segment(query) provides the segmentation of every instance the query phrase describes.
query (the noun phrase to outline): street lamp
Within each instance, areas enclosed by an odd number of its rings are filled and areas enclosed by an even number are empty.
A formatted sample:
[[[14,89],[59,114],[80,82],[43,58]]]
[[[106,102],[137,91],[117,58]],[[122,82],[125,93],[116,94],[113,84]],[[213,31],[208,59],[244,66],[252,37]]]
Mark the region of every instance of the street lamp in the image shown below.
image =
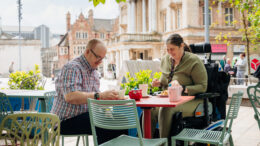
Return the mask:
[[[22,7],[21,0],[19,0],[17,1],[18,7],[18,15],[19,29],[19,44],[18,42],[19,48],[19,69],[21,72],[21,23],[22,15],[21,11]]]

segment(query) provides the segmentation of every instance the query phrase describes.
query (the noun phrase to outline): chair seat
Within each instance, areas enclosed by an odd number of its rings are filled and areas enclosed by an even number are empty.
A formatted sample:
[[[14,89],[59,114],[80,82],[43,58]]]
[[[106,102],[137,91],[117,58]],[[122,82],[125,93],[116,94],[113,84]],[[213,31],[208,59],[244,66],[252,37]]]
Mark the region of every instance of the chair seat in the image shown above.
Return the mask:
[[[139,138],[137,137],[133,137],[125,135],[122,135],[109,141],[102,144],[100,145],[103,146],[139,146],[140,144]],[[167,139],[165,138],[159,138],[161,139],[157,138],[159,139],[143,139],[144,145],[145,146],[159,146],[165,143],[167,143]]]
[[[205,130],[191,129],[187,129],[185,128],[182,132],[175,136],[173,136],[173,139],[188,141],[199,142],[207,143],[216,144],[220,143],[220,139],[221,137],[222,131],[213,131]],[[230,134],[225,134],[225,136],[229,135]]]

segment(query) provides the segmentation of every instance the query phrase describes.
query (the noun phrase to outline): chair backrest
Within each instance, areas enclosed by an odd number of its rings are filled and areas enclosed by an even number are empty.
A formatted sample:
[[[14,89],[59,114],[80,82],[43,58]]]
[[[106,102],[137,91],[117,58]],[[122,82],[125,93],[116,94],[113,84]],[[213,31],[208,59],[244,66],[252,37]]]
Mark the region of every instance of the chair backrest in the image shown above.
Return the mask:
[[[0,132],[2,133],[6,133],[1,136],[1,139],[5,140],[4,141],[5,145],[15,145],[17,141],[18,142],[19,142],[21,146],[31,146],[40,145],[40,143],[43,145],[59,145],[60,127],[60,121],[58,117],[56,115],[47,113],[20,113],[18,114],[14,114],[6,116],[3,120],[0,127]]]
[[[257,108],[257,106],[260,106],[260,81],[257,85],[253,86],[249,86],[247,89],[247,93],[250,101],[253,107],[255,114],[255,116],[254,116],[258,123],[259,128],[260,130],[260,112]]]
[[[52,107],[54,98],[56,95],[56,91],[49,91],[51,92],[47,92],[43,95],[45,96],[46,108],[46,112],[50,112]]]
[[[3,118],[9,114],[13,114],[13,110],[8,98],[7,98],[6,94],[0,92],[0,122],[1,122]]]
[[[236,93],[235,92],[232,96],[229,106],[228,112],[225,120],[224,125],[222,132],[221,138],[222,142],[226,133],[227,130],[227,133],[231,133],[231,130],[233,122],[234,119],[237,118],[238,113],[239,111],[240,105],[242,100],[243,92],[238,91],[240,92]],[[228,127],[228,130],[225,129]],[[229,124],[227,127],[228,122]]]
[[[143,145],[142,136],[138,117],[137,112],[135,100],[98,100],[88,99],[88,106],[91,124],[92,132],[94,139],[94,144],[97,145],[97,137],[95,129],[95,127],[99,127],[105,129],[128,129],[137,128],[138,136],[140,141],[140,145]]]

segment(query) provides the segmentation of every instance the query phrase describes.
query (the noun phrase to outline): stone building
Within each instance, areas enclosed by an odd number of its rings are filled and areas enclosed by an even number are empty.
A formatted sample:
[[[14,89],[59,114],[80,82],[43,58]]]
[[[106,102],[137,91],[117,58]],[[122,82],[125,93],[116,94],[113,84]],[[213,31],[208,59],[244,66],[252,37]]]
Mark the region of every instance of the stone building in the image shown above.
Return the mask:
[[[56,47],[58,55],[58,60],[57,64],[54,65],[56,71],[60,70],[63,66],[65,64],[69,61],[82,54],[86,48],[88,41],[94,38],[98,38],[102,40],[108,39],[112,37],[111,36],[115,35],[117,28],[114,27],[114,24],[118,21],[115,19],[94,19],[93,16],[93,10],[88,10],[88,15],[87,19],[81,12],[79,16],[73,24],[71,24],[71,16],[69,12],[67,13],[66,18],[66,34],[61,36],[61,40],[60,41]]]
[[[120,11],[118,28],[119,26],[119,34],[105,42],[108,47],[108,63],[116,63],[116,73],[118,74],[124,60],[138,60],[136,59],[150,60],[162,57],[166,51],[165,45],[165,41],[170,34],[174,33],[178,33],[182,35],[186,43],[190,44],[195,43],[200,43],[204,42],[204,0],[129,0],[126,2],[121,2],[119,5]],[[212,52],[213,50],[212,58],[215,60],[221,60],[223,55],[227,55],[230,59],[234,56],[238,56],[239,53],[244,52],[245,48],[244,42],[241,42],[242,34],[238,31],[241,27],[238,21],[240,18],[240,14],[238,10],[234,8],[227,2],[220,2],[209,0],[210,33],[210,42],[212,45]],[[230,41],[231,45],[227,45],[227,42],[222,39],[217,42],[215,38],[222,32],[222,36],[227,33],[227,41]],[[110,65],[106,64],[105,68]]]

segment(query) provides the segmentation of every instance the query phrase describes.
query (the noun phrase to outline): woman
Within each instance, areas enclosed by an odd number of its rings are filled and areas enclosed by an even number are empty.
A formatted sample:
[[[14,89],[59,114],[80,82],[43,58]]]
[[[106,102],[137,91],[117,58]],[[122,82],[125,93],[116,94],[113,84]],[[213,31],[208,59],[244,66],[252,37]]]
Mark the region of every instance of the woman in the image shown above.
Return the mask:
[[[240,59],[238,60],[236,64],[237,70],[236,77],[237,75],[238,81],[238,85],[243,85],[244,83],[245,74],[246,70],[247,64],[245,57],[245,53],[241,53],[240,55]]]
[[[162,87],[165,91],[170,83],[173,86],[182,86],[183,90],[183,95],[194,95],[198,93],[202,93],[206,91],[207,87],[207,73],[203,63],[196,55],[189,52],[184,51],[184,46],[183,38],[178,34],[173,34],[166,40],[167,50],[167,54],[162,58],[161,65],[162,76],[161,76],[160,80],[155,80],[152,82],[152,86],[157,87]],[[203,103],[203,99],[196,99],[179,106],[175,108],[167,108],[163,107],[152,110],[152,126],[154,132],[155,125],[158,119],[159,125],[160,137],[167,138],[169,137],[171,127],[172,119],[172,115],[176,112],[183,112],[183,117],[193,116],[194,111],[199,103]]]

